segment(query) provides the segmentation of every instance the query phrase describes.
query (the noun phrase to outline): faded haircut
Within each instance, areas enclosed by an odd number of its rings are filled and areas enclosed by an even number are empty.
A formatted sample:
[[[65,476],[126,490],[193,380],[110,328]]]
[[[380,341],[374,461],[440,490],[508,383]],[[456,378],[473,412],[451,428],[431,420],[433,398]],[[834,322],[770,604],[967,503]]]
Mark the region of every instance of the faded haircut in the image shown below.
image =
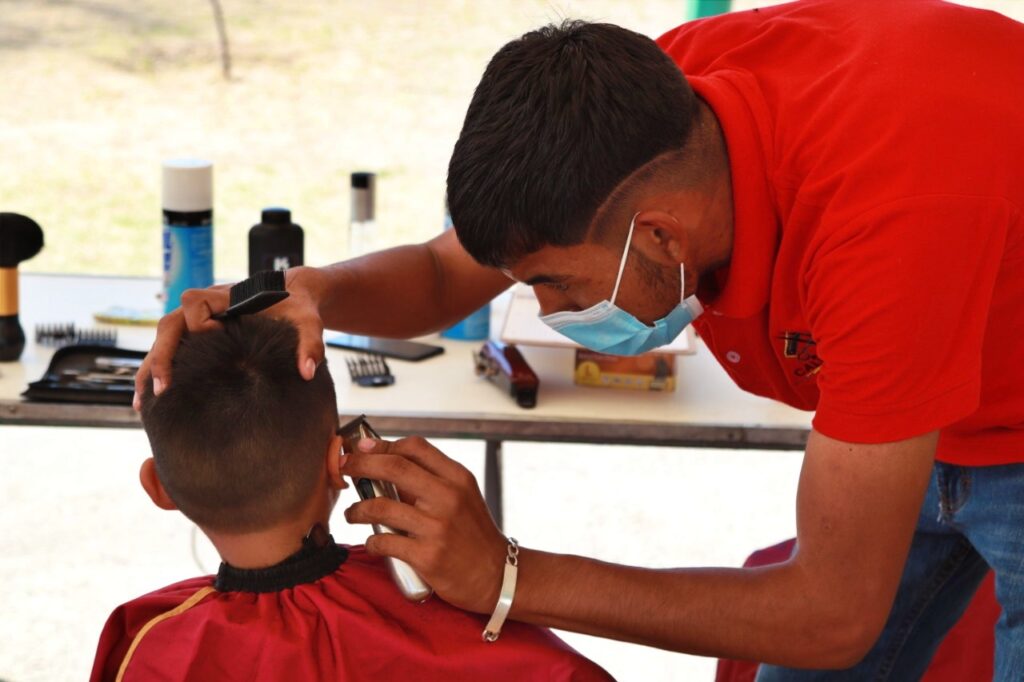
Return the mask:
[[[152,394],[152,380],[148,381],[142,399],[142,421],[151,445],[159,480],[180,510],[195,523],[212,530],[237,533],[261,530],[296,517],[308,502],[323,469],[325,451],[338,423],[334,385],[324,361],[311,381],[303,380],[296,365],[298,334],[293,324],[260,316],[245,316],[225,321],[222,329],[185,334],[173,359],[171,384],[159,397]]]
[[[595,213],[618,184],[656,156],[684,147],[698,112],[697,98],[676,65],[650,38],[611,24],[570,21],[537,29],[504,46],[491,60],[474,94],[448,168],[448,200],[451,217],[461,244],[478,263],[502,268],[545,246],[570,246],[584,242]]]

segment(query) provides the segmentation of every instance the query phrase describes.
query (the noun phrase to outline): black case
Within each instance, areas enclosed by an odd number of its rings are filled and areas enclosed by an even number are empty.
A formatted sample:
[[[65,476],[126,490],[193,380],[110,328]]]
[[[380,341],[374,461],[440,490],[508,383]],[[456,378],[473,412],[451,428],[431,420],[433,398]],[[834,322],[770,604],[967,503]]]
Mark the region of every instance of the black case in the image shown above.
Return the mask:
[[[30,383],[27,390],[21,394],[25,399],[37,401],[111,404],[130,406],[133,400],[134,383],[110,384],[62,379],[62,374],[71,370],[82,371],[89,371],[94,368],[97,358],[104,357],[142,360],[146,356],[145,352],[107,346],[85,345],[73,345],[58,349],[54,354],[44,375],[40,380]]]

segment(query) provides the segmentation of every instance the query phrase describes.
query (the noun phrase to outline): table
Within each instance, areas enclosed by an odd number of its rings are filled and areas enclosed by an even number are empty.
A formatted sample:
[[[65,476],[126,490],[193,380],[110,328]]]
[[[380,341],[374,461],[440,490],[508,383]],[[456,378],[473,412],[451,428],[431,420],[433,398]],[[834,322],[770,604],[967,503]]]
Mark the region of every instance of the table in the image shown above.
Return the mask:
[[[343,421],[365,413],[378,432],[392,436],[419,435],[430,438],[466,438],[486,441],[484,495],[499,527],[502,520],[501,449],[503,441],[528,441],[765,449],[804,449],[812,414],[740,391],[702,345],[694,356],[680,356],[677,365],[677,390],[670,393],[639,392],[579,387],[572,382],[573,350],[562,348],[522,348],[523,356],[542,380],[536,408],[523,410],[495,386],[474,376],[471,352],[481,344],[432,337],[425,341],[445,346],[445,354],[417,363],[389,361],[397,382],[389,388],[360,388],[349,381],[343,358],[350,352],[328,347],[325,355],[336,386],[339,414]],[[33,343],[36,323],[73,322],[81,328],[110,326],[94,323],[91,315],[112,305],[158,308],[159,279],[147,278],[21,273],[21,321],[29,341],[19,362],[0,363],[0,424],[114,427],[140,428],[139,416],[129,407],[25,402],[18,398],[29,382],[41,377],[54,350]],[[118,326],[118,346],[148,351],[156,332],[154,328]],[[499,333],[506,299],[499,298],[493,307],[492,331]]]

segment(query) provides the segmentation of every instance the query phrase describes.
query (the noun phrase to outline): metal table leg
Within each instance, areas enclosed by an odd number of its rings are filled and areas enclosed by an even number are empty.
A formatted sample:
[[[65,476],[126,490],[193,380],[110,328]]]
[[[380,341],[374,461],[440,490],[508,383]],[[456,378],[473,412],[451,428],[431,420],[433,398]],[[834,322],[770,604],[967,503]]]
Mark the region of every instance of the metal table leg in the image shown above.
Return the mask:
[[[502,448],[503,442],[499,440],[486,440],[485,445],[484,482],[484,497],[491,514],[499,529],[503,529],[503,502],[502,479]]]

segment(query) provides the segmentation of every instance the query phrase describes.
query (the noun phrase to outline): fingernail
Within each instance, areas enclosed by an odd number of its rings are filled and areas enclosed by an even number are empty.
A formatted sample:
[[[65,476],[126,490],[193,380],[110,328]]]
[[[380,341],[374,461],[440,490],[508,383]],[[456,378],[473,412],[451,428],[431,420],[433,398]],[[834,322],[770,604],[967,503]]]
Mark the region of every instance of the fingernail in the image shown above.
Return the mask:
[[[137,392],[133,392],[132,406],[135,411],[140,411],[140,401]]]
[[[153,382],[153,389],[154,395],[159,395],[163,392],[164,388],[163,381],[160,379],[154,377]]]
[[[315,374],[316,370],[316,362],[311,358],[307,358],[305,365],[305,379],[312,379]]]
[[[374,448],[376,441],[370,438],[364,438],[359,441],[358,446],[360,450],[366,451],[370,451]]]

